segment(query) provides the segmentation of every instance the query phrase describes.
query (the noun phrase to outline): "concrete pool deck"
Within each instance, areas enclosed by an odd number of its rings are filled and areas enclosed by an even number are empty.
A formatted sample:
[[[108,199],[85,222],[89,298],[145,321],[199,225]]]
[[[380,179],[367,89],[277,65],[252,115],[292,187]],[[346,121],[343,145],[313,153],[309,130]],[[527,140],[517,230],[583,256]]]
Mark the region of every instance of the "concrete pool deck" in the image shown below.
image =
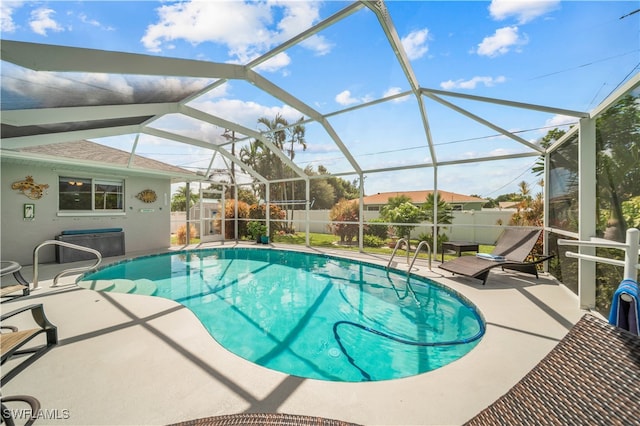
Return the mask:
[[[71,264],[44,264],[39,267],[40,289],[25,297],[1,304],[3,313],[31,303],[43,303],[48,319],[58,327],[59,344],[2,387],[2,395],[28,394],[39,399],[43,407],[42,417],[36,424],[93,425],[161,425],[216,415],[259,412],[276,412],[332,418],[367,425],[455,425],[463,423],[502,395],[551,350],[586,311],[579,310],[577,296],[550,276],[543,275],[537,280],[533,276],[493,270],[485,286],[475,279],[458,277],[437,268],[437,261],[430,272],[425,261],[417,260],[415,273],[434,279],[460,293],[476,304],[486,320],[486,334],[477,347],[464,357],[442,368],[413,377],[382,382],[340,383],[299,378],[255,365],[228,352],[214,341],[193,313],[175,302],[150,296],[98,292],[73,286],[77,274],[63,277],[58,288],[50,288],[54,275],[63,269],[94,263],[90,261]],[[386,265],[388,258],[384,256],[277,244],[271,247],[326,253]],[[31,282],[32,266],[22,268],[24,277]],[[123,258],[114,257],[104,259],[104,265]],[[11,368],[16,361],[12,359],[3,368]],[[220,247],[217,243],[199,247]],[[144,253],[129,253],[128,258]],[[233,242],[221,247],[233,247]]]

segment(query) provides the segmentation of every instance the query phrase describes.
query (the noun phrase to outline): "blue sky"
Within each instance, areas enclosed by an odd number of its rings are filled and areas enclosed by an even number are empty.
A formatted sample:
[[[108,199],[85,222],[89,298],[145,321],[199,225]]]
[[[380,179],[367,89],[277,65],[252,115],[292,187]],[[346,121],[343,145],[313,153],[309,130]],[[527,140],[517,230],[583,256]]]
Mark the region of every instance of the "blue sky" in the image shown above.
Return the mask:
[[[640,15],[637,1],[491,1],[390,1],[386,4],[420,87],[583,111],[590,110],[638,70],[640,59]],[[333,1],[197,2],[147,1],[3,1],[1,5],[2,39],[8,39],[228,63],[245,64],[351,3]],[[257,67],[256,71],[324,115],[411,89],[377,21],[375,14],[364,8]],[[364,170],[415,165],[434,160],[427,146],[416,99],[412,96],[333,116],[327,119]],[[431,100],[424,99],[438,161],[530,152],[526,147]],[[438,187],[448,191],[494,197],[504,192],[514,192],[522,179],[534,185],[537,179],[528,172],[536,157],[439,168]],[[281,113],[292,122],[303,115],[244,81],[233,80],[192,102],[192,106],[238,122],[251,129],[259,129],[256,119]],[[558,114],[546,114],[446,97],[451,102],[534,143],[550,129],[577,120]],[[296,152],[295,162],[301,167],[323,165],[333,172],[346,172],[352,169],[321,125],[307,124],[308,150]],[[366,174],[365,193],[433,188],[434,182],[432,168]],[[190,169],[206,168],[210,160],[198,150],[145,135],[137,152]],[[221,129],[170,117],[157,121],[157,128],[178,130],[213,142],[221,140]],[[128,135],[99,142],[129,150],[134,136]]]

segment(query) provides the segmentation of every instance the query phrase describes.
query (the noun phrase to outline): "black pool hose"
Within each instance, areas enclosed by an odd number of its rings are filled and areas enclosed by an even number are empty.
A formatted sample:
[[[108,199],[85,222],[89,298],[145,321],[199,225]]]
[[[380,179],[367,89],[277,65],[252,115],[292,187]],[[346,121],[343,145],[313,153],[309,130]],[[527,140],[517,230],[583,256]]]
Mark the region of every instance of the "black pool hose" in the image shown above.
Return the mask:
[[[470,343],[479,339],[485,334],[485,327],[483,322],[475,310],[473,311],[480,326],[479,331],[473,337],[447,341],[437,342],[419,342],[403,339],[378,330],[373,329],[362,324],[349,321],[339,321],[334,323],[333,328],[334,337],[341,350],[351,364],[360,371],[365,381],[372,381],[371,376],[356,364],[355,360],[350,356],[341,341],[338,331],[339,325],[350,325],[361,329],[365,331],[394,341],[402,344],[425,347],[451,346]]]

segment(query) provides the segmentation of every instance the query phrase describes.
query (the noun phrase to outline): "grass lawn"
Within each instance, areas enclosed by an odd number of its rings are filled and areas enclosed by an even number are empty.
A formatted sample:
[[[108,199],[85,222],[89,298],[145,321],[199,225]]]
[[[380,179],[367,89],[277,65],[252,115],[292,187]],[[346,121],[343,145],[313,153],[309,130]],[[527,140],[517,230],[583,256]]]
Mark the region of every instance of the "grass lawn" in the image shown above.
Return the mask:
[[[350,246],[342,245],[338,244],[340,237],[331,234],[310,233],[309,238],[311,247],[317,247],[337,249],[358,252],[359,248],[357,244]],[[305,245],[305,233],[299,232],[294,234],[280,235],[275,235],[273,239],[274,243],[301,245]],[[381,247],[364,247],[364,252],[371,253],[391,255],[393,249],[385,245]],[[482,253],[489,253],[493,250],[494,246],[488,245],[480,245],[478,250]],[[419,240],[411,240],[411,246],[410,255],[412,257],[419,243]],[[406,250],[399,248],[395,256],[406,256]],[[445,254],[444,259],[449,260],[456,257],[455,253],[453,254]],[[418,257],[424,259],[428,258],[425,250],[422,250]],[[178,245],[177,238],[172,235],[171,240],[171,245]],[[197,244],[201,241],[197,238],[191,238],[190,244]],[[437,259],[441,258],[439,253]]]
[[[358,245],[348,246],[338,244],[340,237],[330,234],[309,233],[310,246],[315,247],[320,247],[338,249],[349,251],[359,251]],[[292,235],[276,235],[273,239],[273,243],[294,244],[305,245],[305,233],[298,232]],[[364,247],[364,251],[368,253],[386,254],[390,255],[394,250],[386,246],[382,247]],[[479,245],[479,251],[483,253],[490,253],[494,247],[489,245]],[[412,256],[419,243],[419,240],[411,240],[411,254]],[[399,249],[395,256],[407,255],[405,249]],[[445,254],[445,261],[457,256],[454,254]],[[419,258],[427,259],[427,254],[424,250],[420,253]],[[438,259],[441,257],[438,254]]]

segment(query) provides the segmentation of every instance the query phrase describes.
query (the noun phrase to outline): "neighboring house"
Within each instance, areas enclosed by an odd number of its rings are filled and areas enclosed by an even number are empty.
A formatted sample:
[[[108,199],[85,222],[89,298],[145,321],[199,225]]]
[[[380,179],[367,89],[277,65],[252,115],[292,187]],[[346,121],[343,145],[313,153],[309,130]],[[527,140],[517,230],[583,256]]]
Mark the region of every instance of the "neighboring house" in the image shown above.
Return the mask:
[[[518,207],[521,203],[521,201],[501,201],[503,202],[499,202],[499,208],[502,209],[517,209]]]
[[[171,184],[199,180],[199,176],[188,170],[88,141],[56,143],[13,150],[1,149],[1,247],[3,260],[12,260],[31,265],[34,248],[46,240],[52,240],[64,230],[79,230],[113,228],[123,228],[126,253],[164,249],[170,246],[170,212]],[[55,252],[53,246],[43,248],[39,253],[39,261],[45,263],[55,261]]]
[[[364,211],[379,211],[387,204],[389,199],[397,196],[404,195],[410,198],[412,203],[420,208],[426,201],[428,195],[433,193],[433,190],[422,190],[420,191],[403,191],[379,193],[363,197]],[[449,204],[454,211],[467,211],[472,210],[479,211],[487,201],[477,197],[470,196],[439,190],[438,193],[442,199]]]

